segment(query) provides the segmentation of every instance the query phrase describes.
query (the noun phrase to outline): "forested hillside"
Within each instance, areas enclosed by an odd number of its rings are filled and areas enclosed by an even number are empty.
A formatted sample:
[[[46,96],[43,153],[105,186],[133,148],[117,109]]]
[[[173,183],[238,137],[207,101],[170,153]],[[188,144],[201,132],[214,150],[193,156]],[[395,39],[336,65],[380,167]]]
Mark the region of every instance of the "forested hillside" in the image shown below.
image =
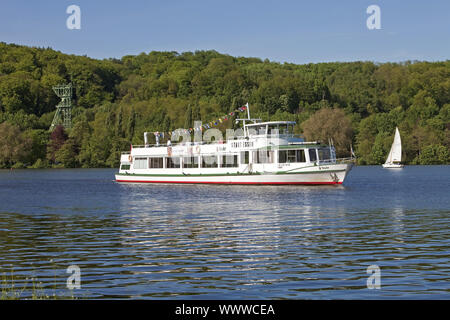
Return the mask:
[[[405,162],[409,164],[450,164],[450,60],[443,62],[413,62],[376,64],[372,62],[326,63],[301,65],[272,62],[255,58],[238,58],[212,51],[184,52],[154,52],[115,59],[97,60],[82,56],[69,55],[47,48],[36,48],[0,43],[0,167],[118,167],[120,151],[129,149],[130,144],[143,144],[143,131],[171,131],[177,128],[192,128],[194,120],[212,121],[249,102],[253,116],[266,120],[297,120],[296,132],[304,134],[308,139],[333,139],[341,156],[348,156],[352,143],[360,164],[378,164],[384,162],[393,140],[395,126],[399,127],[402,137]],[[73,128],[65,132],[58,127],[53,133],[48,132],[59,98],[53,93],[52,86],[71,82],[75,86],[73,117]],[[219,124],[218,128],[223,130],[236,124],[229,120]]]

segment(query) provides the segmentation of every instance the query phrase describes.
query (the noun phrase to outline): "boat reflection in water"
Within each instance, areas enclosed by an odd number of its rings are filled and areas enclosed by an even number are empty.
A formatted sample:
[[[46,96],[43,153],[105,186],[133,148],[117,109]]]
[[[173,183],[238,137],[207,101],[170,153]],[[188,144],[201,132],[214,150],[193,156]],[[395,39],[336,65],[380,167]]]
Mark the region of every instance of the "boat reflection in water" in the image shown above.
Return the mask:
[[[327,247],[335,237],[329,231],[336,222],[346,218],[343,208],[322,212],[319,207],[313,207],[313,198],[323,191],[323,187],[298,187],[294,189],[287,187],[264,187],[262,193],[260,187],[183,185],[121,185],[123,197],[122,210],[128,226],[121,234],[122,245],[133,251],[133,255],[141,258],[141,262],[123,266],[138,276],[147,278],[151,284],[153,295],[160,296],[176,283],[190,292],[195,288],[201,292],[203,298],[225,290],[241,290],[245,287],[263,285],[267,289],[281,281],[285,285],[298,287],[300,283],[291,283],[288,279],[299,281],[318,279],[322,248]],[[260,297],[257,291],[245,294],[252,298]],[[279,271],[289,268],[288,274]],[[334,187],[327,187],[334,192],[338,190]]]
[[[0,217],[0,271],[9,276],[13,268],[16,288],[20,289],[33,278],[42,283],[42,288],[51,296],[56,285],[56,296],[69,295],[66,285],[68,265],[78,265],[81,270],[81,290],[75,290],[74,295],[79,298],[259,299],[313,298],[353,299],[374,298],[446,298],[448,294],[449,247],[447,239],[450,220],[450,200],[447,196],[450,166],[409,166],[394,172],[374,167],[356,167],[345,186],[255,186],[148,184],[117,184],[111,180],[112,170],[29,170],[0,171],[0,201],[2,205]],[[375,264],[381,268],[381,290],[367,290],[367,267]],[[32,290],[25,290],[20,298],[31,298]]]

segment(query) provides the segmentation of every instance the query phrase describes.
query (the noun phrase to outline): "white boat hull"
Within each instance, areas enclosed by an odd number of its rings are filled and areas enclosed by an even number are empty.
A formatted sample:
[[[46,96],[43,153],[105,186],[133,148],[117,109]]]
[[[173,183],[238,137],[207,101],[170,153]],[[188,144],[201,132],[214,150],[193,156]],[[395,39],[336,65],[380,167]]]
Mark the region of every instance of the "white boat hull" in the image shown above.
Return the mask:
[[[386,164],[387,163],[383,164],[383,168],[392,169],[397,169],[402,168],[405,166],[402,164],[398,164],[390,163]]]
[[[287,173],[261,173],[257,172],[253,173],[215,174],[132,174],[116,174],[116,181],[123,183],[164,183],[187,184],[217,184],[268,185],[292,185],[296,184],[315,185],[331,184],[330,185],[342,184],[348,172],[352,166],[351,162],[345,164],[337,164],[320,166],[294,171]]]

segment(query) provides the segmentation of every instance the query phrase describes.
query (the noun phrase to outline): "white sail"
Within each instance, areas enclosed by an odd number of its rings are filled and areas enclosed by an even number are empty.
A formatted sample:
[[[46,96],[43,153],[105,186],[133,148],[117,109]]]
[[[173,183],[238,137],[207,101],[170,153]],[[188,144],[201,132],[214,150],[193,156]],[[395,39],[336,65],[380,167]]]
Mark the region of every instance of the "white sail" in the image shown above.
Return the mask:
[[[391,149],[387,158],[385,162],[385,164],[389,164],[392,163],[392,156],[393,146],[391,146]]]
[[[388,164],[388,163],[401,162],[402,148],[401,143],[401,139],[400,134],[398,128],[396,128],[394,140],[390,150],[389,154],[385,163]]]

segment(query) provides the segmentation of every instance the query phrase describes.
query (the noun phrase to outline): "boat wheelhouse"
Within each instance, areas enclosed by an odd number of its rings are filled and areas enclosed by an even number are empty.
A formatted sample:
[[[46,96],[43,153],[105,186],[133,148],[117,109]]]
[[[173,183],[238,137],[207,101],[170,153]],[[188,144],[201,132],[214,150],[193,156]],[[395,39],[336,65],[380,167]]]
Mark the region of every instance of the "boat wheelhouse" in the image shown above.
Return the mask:
[[[303,184],[342,184],[353,165],[353,158],[336,159],[335,150],[332,145],[326,145],[319,142],[306,142],[300,137],[293,134],[294,121],[280,121],[262,122],[258,119],[248,119],[237,119],[243,121],[243,128],[234,136],[225,140],[183,142],[178,144],[133,146],[130,152],[122,152],[119,172],[116,176],[116,181],[124,183],[175,183],[198,184],[254,184],[258,185]]]

